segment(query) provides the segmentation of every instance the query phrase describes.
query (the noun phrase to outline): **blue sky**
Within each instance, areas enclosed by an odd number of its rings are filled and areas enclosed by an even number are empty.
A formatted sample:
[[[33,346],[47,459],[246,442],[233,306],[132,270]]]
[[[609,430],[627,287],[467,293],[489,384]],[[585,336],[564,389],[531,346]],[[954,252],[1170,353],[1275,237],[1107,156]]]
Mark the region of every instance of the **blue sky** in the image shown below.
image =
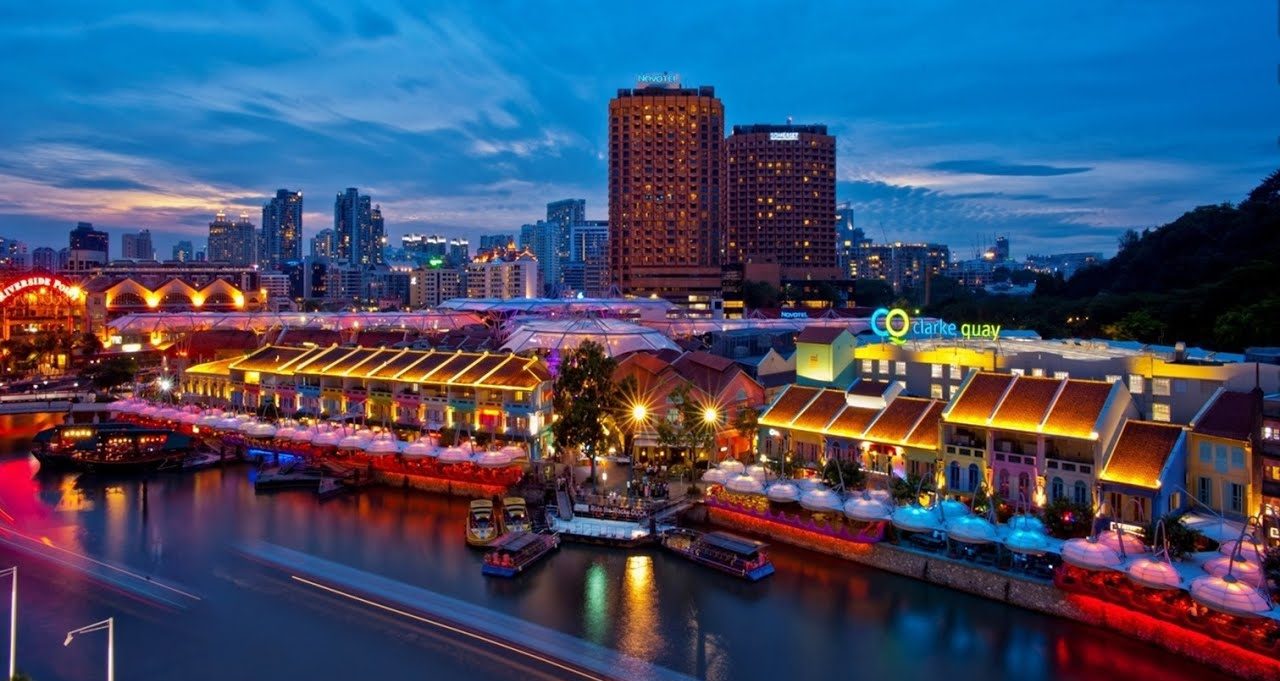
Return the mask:
[[[1124,228],[1158,226],[1197,204],[1236,201],[1280,163],[1279,41],[1275,2],[864,3],[496,2],[443,5],[414,0],[341,4],[268,0],[4,3],[0,15],[0,235],[60,247],[76,220],[90,220],[116,234],[128,228],[150,227],[163,257],[180,237],[202,241],[215,210],[246,211],[258,223],[262,202],[280,186],[305,191],[307,237],[332,224],[333,195],[355,185],[382,204],[392,238],[413,230],[462,236],[511,231],[543,215],[547,200],[586,197],[590,217],[605,217],[607,101],[641,72],[674,71],[689,85],[712,84],[725,104],[728,125],[786,120],[827,123],[839,139],[838,198],[855,202],[859,224],[876,239],[944,241],[962,256],[992,234],[1010,234],[1014,253],[1113,249]]]

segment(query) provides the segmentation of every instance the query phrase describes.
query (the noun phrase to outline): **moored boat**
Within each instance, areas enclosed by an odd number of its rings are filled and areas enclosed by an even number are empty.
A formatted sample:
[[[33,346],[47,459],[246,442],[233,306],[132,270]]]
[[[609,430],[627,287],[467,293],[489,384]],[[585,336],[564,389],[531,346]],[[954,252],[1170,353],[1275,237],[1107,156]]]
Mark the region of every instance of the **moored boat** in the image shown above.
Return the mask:
[[[141,429],[135,424],[124,422],[110,422],[98,424],[65,424],[45,429],[36,434],[32,442],[32,454],[40,464],[40,471],[72,470],[78,468],[73,452],[83,443],[96,440],[101,433],[112,431]]]
[[[559,537],[555,534],[523,532],[509,532],[491,544],[492,550],[485,555],[482,566],[482,574],[503,577],[513,577],[529,567],[559,546]]]
[[[500,534],[497,518],[494,513],[493,502],[486,499],[478,499],[471,502],[466,525],[466,540],[469,545],[482,547],[492,544]]]
[[[763,550],[767,545],[755,540],[720,531],[703,533],[687,529],[679,528],[665,533],[661,539],[663,547],[686,558],[729,574],[755,582],[774,573],[774,567]]]
[[[318,491],[322,479],[324,475],[321,470],[297,465],[287,465],[277,468],[264,470],[259,472],[254,484],[256,492],[280,490],[285,489],[303,489]]]
[[[509,533],[520,532],[528,532],[532,530],[532,525],[525,500],[521,497],[505,497],[503,501],[502,513],[504,530]]]
[[[132,424],[107,423],[58,426],[43,432],[37,438],[33,453],[41,463],[42,468],[79,470],[89,473],[109,475],[152,471],[181,462],[192,450],[194,442],[191,437],[167,429],[138,427]]]

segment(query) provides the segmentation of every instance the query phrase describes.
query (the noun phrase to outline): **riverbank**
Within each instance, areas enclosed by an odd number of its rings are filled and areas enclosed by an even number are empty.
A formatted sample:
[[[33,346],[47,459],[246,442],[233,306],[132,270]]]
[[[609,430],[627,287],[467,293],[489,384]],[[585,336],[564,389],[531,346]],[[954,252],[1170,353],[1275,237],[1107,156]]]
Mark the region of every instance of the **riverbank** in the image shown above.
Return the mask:
[[[944,558],[887,542],[871,543],[854,541],[826,533],[736,510],[714,502],[702,505],[706,522],[737,531],[743,531],[778,542],[828,555],[1029,610],[1064,618],[1133,638],[1250,681],[1273,681],[1280,677],[1280,660],[1177,625],[1147,614],[1083,594],[1070,594],[1049,583],[1025,578],[1009,573]]]

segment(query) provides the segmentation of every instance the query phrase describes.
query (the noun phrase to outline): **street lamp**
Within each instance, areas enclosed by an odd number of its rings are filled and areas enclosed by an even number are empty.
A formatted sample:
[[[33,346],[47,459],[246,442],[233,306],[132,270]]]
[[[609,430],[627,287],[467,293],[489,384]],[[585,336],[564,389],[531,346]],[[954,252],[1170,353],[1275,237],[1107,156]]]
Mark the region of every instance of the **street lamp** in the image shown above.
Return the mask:
[[[82,634],[90,633],[106,629],[108,637],[107,656],[107,681],[114,681],[114,618],[110,617],[105,620],[91,624],[81,628],[68,632],[63,643],[64,647],[70,645],[75,636]]]
[[[15,566],[0,571],[0,576],[10,576],[12,579],[11,602],[10,631],[9,660],[9,678],[12,679],[16,676],[16,637],[17,615],[17,567]]]
[[[649,413],[648,407],[643,403],[635,403],[630,410],[630,430],[631,440],[630,447],[627,452],[629,462],[628,469],[628,496],[630,496],[632,488],[632,483],[634,479],[635,453],[635,442],[638,436],[639,430],[647,420]]]
[[[717,424],[719,415],[717,410],[712,404],[703,409],[703,420],[707,427],[712,430],[713,442],[713,448],[715,443],[717,434],[715,427]]]

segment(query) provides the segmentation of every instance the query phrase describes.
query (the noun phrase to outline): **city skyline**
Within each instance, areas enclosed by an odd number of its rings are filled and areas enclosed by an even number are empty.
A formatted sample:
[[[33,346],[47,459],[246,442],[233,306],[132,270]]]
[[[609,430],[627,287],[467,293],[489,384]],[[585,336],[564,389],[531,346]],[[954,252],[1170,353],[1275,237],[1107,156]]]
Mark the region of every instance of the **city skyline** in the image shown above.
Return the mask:
[[[582,196],[597,220],[607,211],[607,101],[643,72],[679,72],[686,86],[712,85],[724,103],[726,127],[759,123],[826,124],[837,139],[837,201],[852,201],[868,238],[949,243],[960,258],[991,234],[1010,234],[1019,256],[1040,251],[1112,251],[1123,229],[1157,226],[1198,204],[1233,201],[1275,167],[1273,9],[1259,6],[1215,7],[1021,8],[942,3],[890,10],[767,7],[726,16],[712,8],[687,7],[639,53],[615,47],[618,31],[663,8],[497,8],[488,17],[378,5],[332,14],[315,6],[280,3],[216,14],[189,8],[124,12],[112,7],[9,9],[0,39],[16,57],[0,69],[11,96],[4,105],[11,140],[0,156],[0,235],[53,247],[80,220],[115,235],[149,228],[161,253],[180,240],[199,239],[216,211],[256,213],[279,186],[321,198],[355,185],[382,204],[390,242],[412,231],[449,235],[510,232],[538,217],[550,200]],[[759,60],[754,53],[687,39],[708,32],[732,32],[745,45],[768,45],[786,60]],[[307,202],[305,241],[332,222],[324,201]],[[534,39],[540,26],[586,27],[550,49]],[[272,17],[293,16],[298,40],[285,46],[271,38]],[[280,144],[271,164],[256,162],[264,144]],[[230,53],[220,47],[233,33],[242,48]],[[356,87],[363,97],[336,97]]]

